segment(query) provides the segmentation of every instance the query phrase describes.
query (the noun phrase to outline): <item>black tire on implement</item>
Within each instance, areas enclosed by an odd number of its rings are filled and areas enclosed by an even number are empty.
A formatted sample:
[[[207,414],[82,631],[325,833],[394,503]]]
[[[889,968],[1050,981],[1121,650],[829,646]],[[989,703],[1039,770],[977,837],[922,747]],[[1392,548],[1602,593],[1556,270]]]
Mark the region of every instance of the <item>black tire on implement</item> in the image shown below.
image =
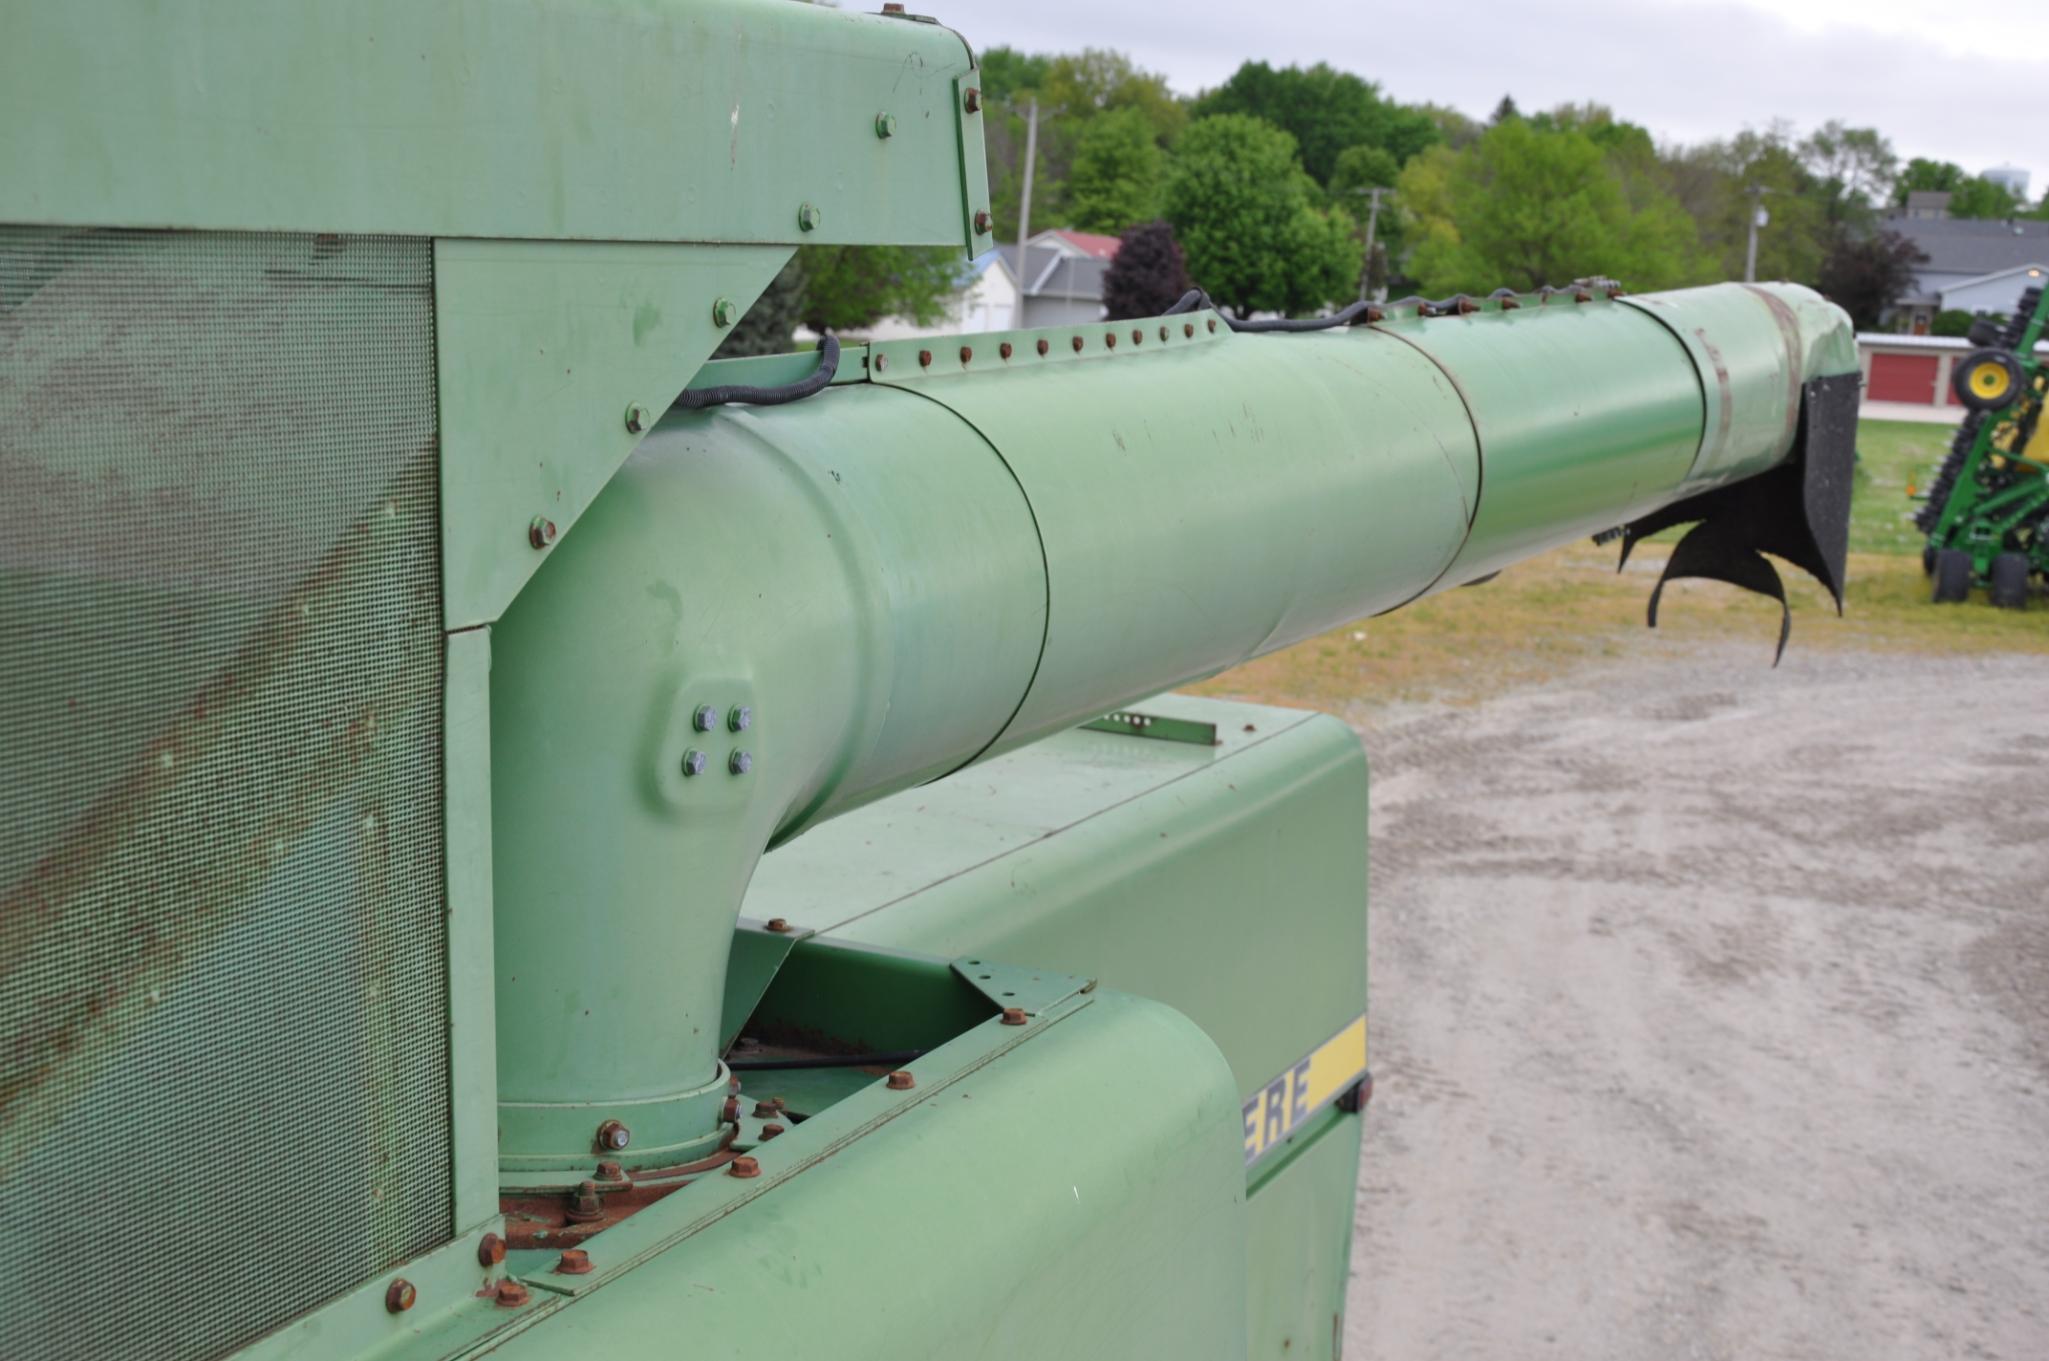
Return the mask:
[[[1996,556],[1991,565],[1989,577],[1989,599],[1995,607],[2020,610],[2026,608],[2029,589],[2030,562],[2026,555],[2014,552],[2005,552]]]
[[[1957,549],[1944,549],[1937,552],[1934,575],[1933,602],[1938,603],[1960,603],[1968,598],[1973,576],[1973,562],[1970,554]]]
[[[1936,560],[1938,549],[1932,544],[1925,545],[1920,559],[1925,576],[1932,576],[1935,570]]]

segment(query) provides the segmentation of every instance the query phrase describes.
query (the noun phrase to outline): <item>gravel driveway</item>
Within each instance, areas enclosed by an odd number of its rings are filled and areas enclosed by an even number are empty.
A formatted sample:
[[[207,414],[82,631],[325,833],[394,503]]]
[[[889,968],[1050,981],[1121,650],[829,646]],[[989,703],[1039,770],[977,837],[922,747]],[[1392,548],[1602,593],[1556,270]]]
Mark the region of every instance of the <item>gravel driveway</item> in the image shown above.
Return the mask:
[[[1367,1124],[1344,1354],[1347,1358],[2049,1358],[2049,667],[2040,658],[1877,656],[1800,650],[1773,672],[1767,647],[1632,646],[1625,660],[1471,707],[1380,711],[1361,724],[1374,762],[1371,1039],[1377,1090]]]

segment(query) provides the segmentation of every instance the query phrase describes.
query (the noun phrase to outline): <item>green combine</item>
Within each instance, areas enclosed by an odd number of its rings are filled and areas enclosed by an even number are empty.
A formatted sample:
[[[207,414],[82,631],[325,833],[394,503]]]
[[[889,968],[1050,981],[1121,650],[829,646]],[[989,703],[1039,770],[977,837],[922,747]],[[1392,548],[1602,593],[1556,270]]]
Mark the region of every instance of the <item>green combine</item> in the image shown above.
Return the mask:
[[[2049,578],[2049,427],[2041,419],[2049,398],[2049,365],[2035,350],[2049,320],[2049,296],[2040,285],[2025,290],[2005,325],[1982,319],[1971,328],[1974,350],[1953,368],[1953,389],[1967,412],[1914,520],[1928,537],[1922,558],[1938,604],[1965,601],[1974,585],[1984,585],[1993,606],[2025,609],[2038,579]]]
[[[441,1358],[1141,1358],[1308,1361],[1339,1350],[1367,1098],[1367,759],[1352,728],[1326,715],[1161,693],[1352,620],[1459,586],[1604,527],[1692,523],[1664,571],[1784,595],[1766,551],[1815,573],[1840,603],[1858,375],[1848,318],[1801,287],[1728,285],[1635,297],[1601,283],[1352,309],[1314,322],[1238,323],[1194,295],[1158,317],[709,360],[800,243],[991,249],[980,67],[963,38],[929,19],[771,0],[2,1],[0,77],[15,110],[0,139],[0,958],[0,1212],[20,1235],[0,1281],[0,1336],[19,1358],[437,1361]]]

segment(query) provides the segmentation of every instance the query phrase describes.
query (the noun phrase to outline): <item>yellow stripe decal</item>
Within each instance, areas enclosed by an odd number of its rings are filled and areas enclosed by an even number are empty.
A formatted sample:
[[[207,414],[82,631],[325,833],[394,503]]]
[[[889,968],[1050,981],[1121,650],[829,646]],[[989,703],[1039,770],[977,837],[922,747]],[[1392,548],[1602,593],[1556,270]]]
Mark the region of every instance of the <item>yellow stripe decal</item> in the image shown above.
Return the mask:
[[[1242,1106],[1245,1164],[1249,1166],[1283,1142],[1305,1122],[1364,1076],[1367,1067],[1366,1016],[1362,1015],[1251,1096]]]

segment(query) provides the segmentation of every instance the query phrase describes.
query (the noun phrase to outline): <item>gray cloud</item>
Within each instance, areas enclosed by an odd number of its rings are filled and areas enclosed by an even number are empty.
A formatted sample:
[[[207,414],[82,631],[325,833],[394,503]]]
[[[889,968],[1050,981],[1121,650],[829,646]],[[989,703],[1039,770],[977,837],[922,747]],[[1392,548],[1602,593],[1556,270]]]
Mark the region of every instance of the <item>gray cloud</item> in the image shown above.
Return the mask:
[[[1061,51],[1093,46],[1121,49],[1186,93],[1218,83],[1244,59],[1303,64],[1322,60],[1366,76],[1402,100],[1439,102],[1482,116],[1507,92],[1529,111],[1568,101],[1601,101],[1663,140],[1698,141],[1787,118],[1803,131],[1834,117],[1883,130],[1902,155],[1952,160],[1975,172],[2001,163],[2028,167],[2034,197],[2049,189],[2049,150],[2041,137],[2049,102],[2049,54],[2014,37],[2015,24],[1995,24],[1994,40],[2011,48],[1966,58],[1911,39],[1840,25],[1809,33],[1747,5],[1714,2],[1674,8],[1627,0],[1469,0],[1454,4],[1285,0],[1269,4],[1191,5],[1158,0],[1007,0],[953,0],[938,16],[977,44]]]

